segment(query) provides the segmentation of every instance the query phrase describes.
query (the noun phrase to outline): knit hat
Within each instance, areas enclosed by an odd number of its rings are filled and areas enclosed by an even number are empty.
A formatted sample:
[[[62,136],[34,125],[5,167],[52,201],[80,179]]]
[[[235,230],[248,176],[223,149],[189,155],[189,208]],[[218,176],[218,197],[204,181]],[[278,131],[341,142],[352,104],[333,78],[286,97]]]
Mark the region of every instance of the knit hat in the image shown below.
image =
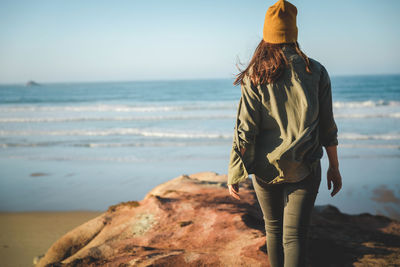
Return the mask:
[[[292,4],[286,1],[282,0],[278,0],[274,5],[269,7],[266,13],[263,31],[263,38],[265,42],[272,43],[286,43],[293,42],[297,41],[298,33],[298,29],[296,25],[297,8]]]

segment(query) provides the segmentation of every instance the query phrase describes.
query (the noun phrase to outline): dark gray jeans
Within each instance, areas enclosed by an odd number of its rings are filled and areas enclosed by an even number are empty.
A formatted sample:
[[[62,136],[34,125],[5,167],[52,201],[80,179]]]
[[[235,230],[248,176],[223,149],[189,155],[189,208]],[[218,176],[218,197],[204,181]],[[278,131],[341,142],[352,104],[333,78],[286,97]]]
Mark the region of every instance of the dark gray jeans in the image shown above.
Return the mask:
[[[311,215],[319,188],[321,180],[321,164],[320,160],[315,170],[304,179],[299,182],[293,183],[272,184],[270,185],[263,183],[255,175],[252,179],[253,185],[256,195],[264,216],[266,235],[267,251],[270,263],[272,267],[288,267],[305,266],[307,243],[307,238]]]

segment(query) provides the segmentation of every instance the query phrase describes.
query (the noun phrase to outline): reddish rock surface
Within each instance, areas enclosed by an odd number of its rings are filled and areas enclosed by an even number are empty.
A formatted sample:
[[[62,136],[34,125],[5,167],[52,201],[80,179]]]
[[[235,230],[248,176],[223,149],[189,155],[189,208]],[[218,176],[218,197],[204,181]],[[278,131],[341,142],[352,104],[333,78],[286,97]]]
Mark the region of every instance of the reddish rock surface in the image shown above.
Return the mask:
[[[112,206],[103,214],[70,231],[53,244],[39,261],[36,267],[47,266],[268,266],[265,242],[264,224],[261,211],[257,202],[250,179],[241,184],[240,191],[241,200],[237,200],[229,196],[226,184],[226,176],[208,172],[189,175],[183,175],[160,185],[151,190],[143,200],[126,202]],[[373,216],[368,214],[354,215],[343,214],[333,206],[318,206],[314,211],[310,236],[309,266],[398,266],[400,262],[400,222],[381,216]]]

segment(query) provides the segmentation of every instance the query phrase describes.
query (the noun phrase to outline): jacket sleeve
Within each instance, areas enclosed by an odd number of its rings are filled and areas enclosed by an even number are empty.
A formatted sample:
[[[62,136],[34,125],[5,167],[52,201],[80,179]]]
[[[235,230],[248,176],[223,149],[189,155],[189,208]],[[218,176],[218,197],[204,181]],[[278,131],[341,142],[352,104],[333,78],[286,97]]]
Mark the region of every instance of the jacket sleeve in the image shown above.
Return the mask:
[[[337,136],[338,129],[334,119],[332,108],[332,96],[331,83],[329,75],[326,69],[322,66],[320,83],[319,86],[319,137],[322,146],[326,147],[338,145],[338,141]]]
[[[257,89],[251,83],[247,76],[244,81],[244,85],[241,86],[241,96],[238,107],[232,148],[230,156],[230,160],[228,172],[228,184],[233,184],[241,182],[247,179],[253,168],[255,151],[255,140],[259,132],[260,114],[260,110],[261,100],[257,93]],[[240,152],[242,147],[246,149],[243,157]]]

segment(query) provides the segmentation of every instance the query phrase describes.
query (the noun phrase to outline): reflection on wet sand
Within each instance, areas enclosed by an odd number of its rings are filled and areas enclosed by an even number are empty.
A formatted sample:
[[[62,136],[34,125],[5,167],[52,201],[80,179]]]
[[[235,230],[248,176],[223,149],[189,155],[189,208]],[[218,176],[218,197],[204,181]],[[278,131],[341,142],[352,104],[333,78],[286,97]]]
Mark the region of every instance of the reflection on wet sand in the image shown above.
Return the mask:
[[[372,200],[376,202],[400,204],[400,198],[396,197],[393,190],[389,189],[388,189],[386,185],[380,185],[373,190],[374,195],[372,196]]]
[[[373,196],[372,194],[371,200],[372,200],[377,203],[384,204],[381,206],[385,212],[383,212],[379,210],[377,212],[382,214],[387,213],[388,216],[395,219],[400,220],[400,198],[396,196],[394,190],[390,189],[385,185],[382,185],[378,186],[372,190]]]

